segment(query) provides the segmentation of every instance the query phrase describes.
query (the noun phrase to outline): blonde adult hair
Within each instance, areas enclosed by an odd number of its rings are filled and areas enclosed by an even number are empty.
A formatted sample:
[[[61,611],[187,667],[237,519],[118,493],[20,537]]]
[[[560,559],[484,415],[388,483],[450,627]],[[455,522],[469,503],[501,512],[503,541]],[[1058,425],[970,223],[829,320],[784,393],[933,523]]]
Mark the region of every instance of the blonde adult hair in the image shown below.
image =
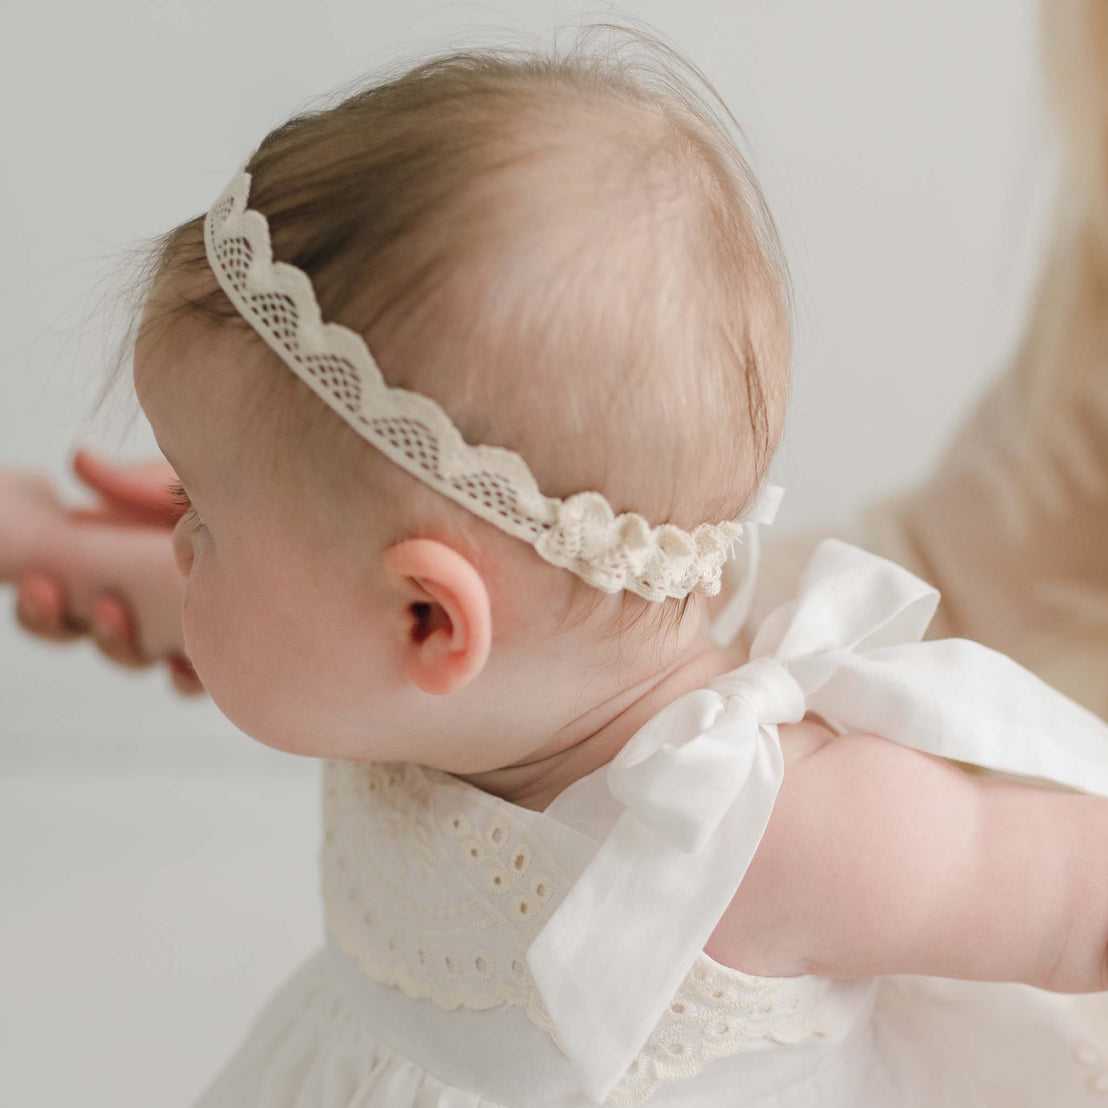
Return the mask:
[[[1020,356],[1026,403],[1033,409],[1074,397],[1090,374],[1098,373],[1108,379],[1108,6],[1100,0],[1043,0],[1040,11],[1044,67],[1048,99],[1064,141],[1063,167],[1051,241]]]

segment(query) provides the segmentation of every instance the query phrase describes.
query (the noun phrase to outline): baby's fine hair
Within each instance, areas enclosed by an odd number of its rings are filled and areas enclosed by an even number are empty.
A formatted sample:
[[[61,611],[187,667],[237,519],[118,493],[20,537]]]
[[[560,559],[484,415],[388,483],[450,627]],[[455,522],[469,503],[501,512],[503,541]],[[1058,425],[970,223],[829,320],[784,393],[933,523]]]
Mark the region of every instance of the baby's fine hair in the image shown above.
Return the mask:
[[[545,495],[562,497],[597,488],[615,509],[686,527],[740,516],[753,501],[781,433],[789,387],[790,291],[779,239],[761,192],[713,99],[737,132],[738,124],[703,74],[655,34],[641,29],[597,23],[580,29],[570,49],[503,46],[450,51],[376,76],[331,106],[300,113],[268,133],[244,166],[252,176],[250,203],[268,218],[275,257],[308,273],[325,318],[360,332],[389,383],[431,396],[446,410],[467,441],[507,447],[523,455]],[[142,276],[144,293],[161,277],[186,277],[188,291],[158,321],[198,311],[222,326],[248,329],[207,269],[201,214],[152,242]],[[272,355],[276,387],[294,391],[350,450],[353,432]],[[689,599],[652,604],[625,592],[617,600],[620,631],[653,608],[676,627]],[[605,596],[575,578],[574,595],[591,611]],[[456,508],[427,490],[442,512]]]

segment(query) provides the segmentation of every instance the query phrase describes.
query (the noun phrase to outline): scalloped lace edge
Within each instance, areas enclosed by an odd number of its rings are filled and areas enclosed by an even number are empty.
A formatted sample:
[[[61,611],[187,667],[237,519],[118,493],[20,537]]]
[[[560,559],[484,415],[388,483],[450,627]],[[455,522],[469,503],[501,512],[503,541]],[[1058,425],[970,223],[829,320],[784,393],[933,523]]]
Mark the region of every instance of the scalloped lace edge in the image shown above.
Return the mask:
[[[544,496],[521,455],[502,447],[467,444],[444,410],[430,397],[387,385],[362,335],[338,323],[324,323],[309,276],[293,265],[273,259],[268,223],[263,213],[246,207],[251,178],[244,165],[207,212],[204,222],[205,249],[213,273],[232,304],[279,357],[332,409],[396,464],[492,524],[530,543],[547,562],[568,569],[607,593],[627,589],[649,600],[683,597],[692,591],[715,596],[730,547],[745,531],[745,519],[700,524],[689,533],[667,522],[654,527],[635,512],[616,514],[600,492],[581,492],[563,500]],[[430,449],[422,452],[412,447],[412,433],[425,437]]]

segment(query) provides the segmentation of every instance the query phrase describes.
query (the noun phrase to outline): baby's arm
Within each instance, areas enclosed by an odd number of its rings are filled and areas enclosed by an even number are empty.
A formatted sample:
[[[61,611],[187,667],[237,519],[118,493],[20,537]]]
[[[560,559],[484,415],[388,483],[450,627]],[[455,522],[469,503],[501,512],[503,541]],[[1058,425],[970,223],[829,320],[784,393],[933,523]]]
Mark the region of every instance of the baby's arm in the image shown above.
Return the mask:
[[[772,976],[811,973],[840,979],[900,972],[971,979],[1018,981],[1064,993],[1108,990],[1108,799],[968,774],[952,763],[868,733],[838,736],[788,767],[767,831],[743,883],[705,949],[715,959],[750,973]]]

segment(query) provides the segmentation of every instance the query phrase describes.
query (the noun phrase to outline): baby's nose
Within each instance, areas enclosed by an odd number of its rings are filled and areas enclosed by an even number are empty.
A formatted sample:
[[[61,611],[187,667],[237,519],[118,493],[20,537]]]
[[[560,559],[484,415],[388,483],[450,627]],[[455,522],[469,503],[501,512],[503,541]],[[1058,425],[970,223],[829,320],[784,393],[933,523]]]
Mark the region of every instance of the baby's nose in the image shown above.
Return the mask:
[[[182,574],[187,577],[190,573],[195,556],[193,539],[194,529],[182,526],[179,520],[173,531],[172,543],[175,559]]]

